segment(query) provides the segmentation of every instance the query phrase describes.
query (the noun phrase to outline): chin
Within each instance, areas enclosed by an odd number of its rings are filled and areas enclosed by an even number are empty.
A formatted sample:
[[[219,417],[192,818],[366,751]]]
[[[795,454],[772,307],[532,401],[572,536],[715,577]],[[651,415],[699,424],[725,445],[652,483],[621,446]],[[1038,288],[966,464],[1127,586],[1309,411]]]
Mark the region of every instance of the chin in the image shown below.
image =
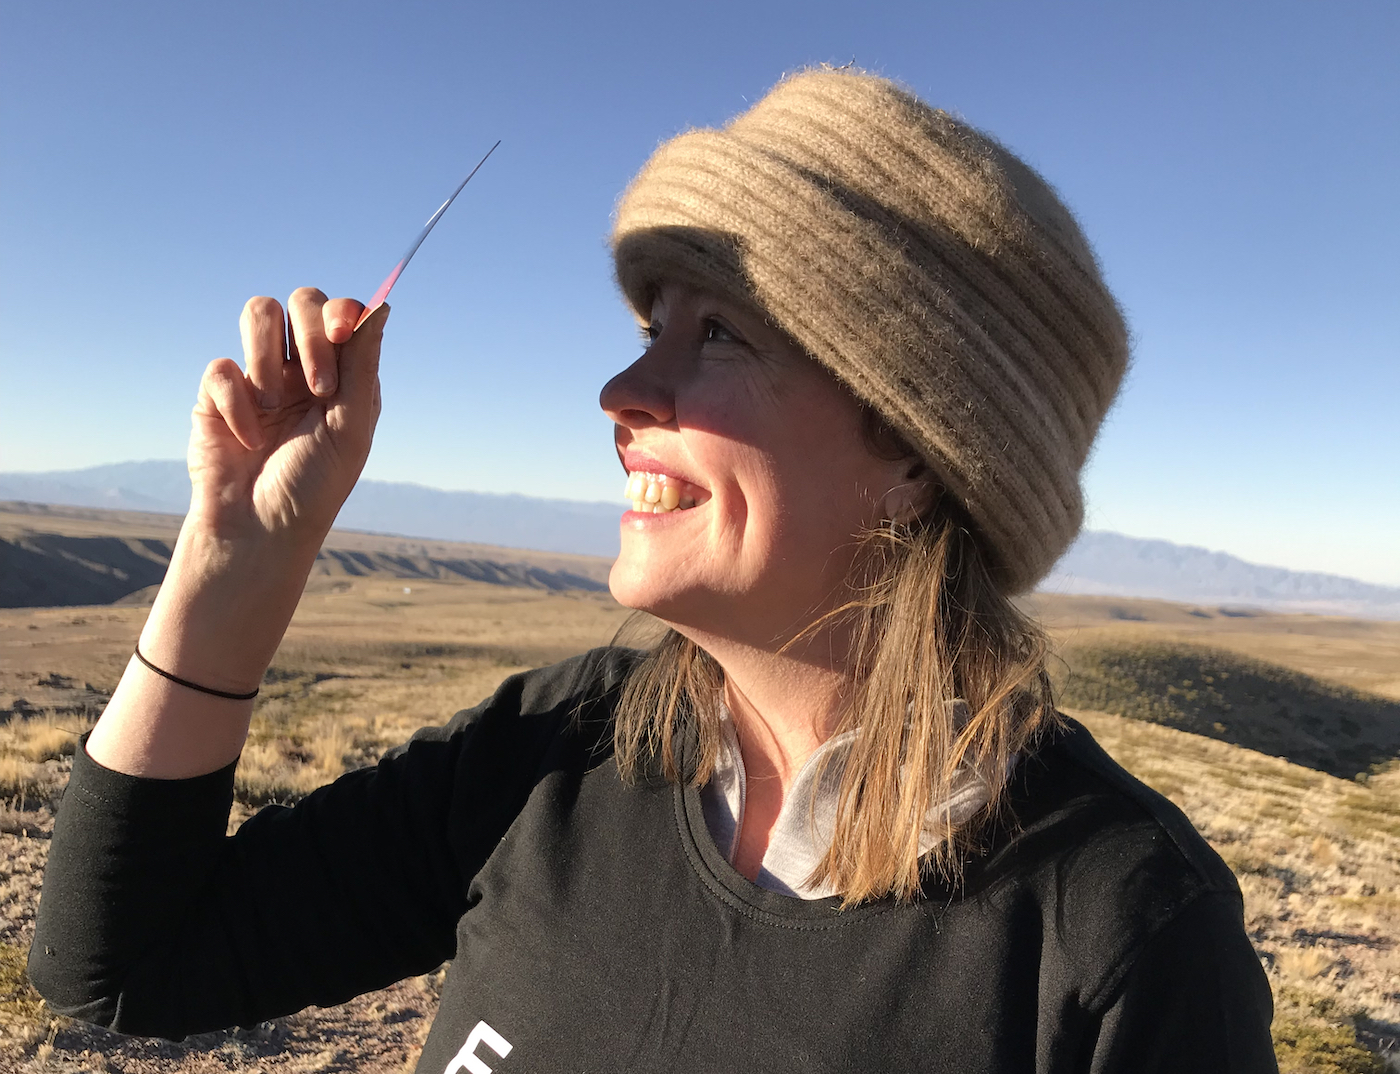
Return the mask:
[[[620,557],[613,565],[609,573],[608,586],[612,596],[622,606],[635,610],[645,611],[643,594],[639,590],[634,572],[624,567]]]
[[[660,615],[659,607],[671,603],[676,594],[680,563],[676,562],[677,556],[665,554],[667,549],[658,547],[644,535],[631,532],[624,526],[621,536],[620,552],[609,573],[609,588],[614,598],[625,607]]]
[[[649,569],[647,565],[630,560],[624,554],[614,563],[609,576],[609,589],[615,600],[626,608],[646,613],[673,627],[698,626],[709,623],[716,615],[714,596],[692,585],[682,584],[674,569],[663,569],[658,565]]]
[[[610,571],[608,582],[612,597],[625,607],[655,615],[662,615],[661,609],[673,605],[675,595],[670,585],[658,584],[658,576],[665,577],[664,572],[646,570],[645,566],[629,561],[625,554],[615,561]]]

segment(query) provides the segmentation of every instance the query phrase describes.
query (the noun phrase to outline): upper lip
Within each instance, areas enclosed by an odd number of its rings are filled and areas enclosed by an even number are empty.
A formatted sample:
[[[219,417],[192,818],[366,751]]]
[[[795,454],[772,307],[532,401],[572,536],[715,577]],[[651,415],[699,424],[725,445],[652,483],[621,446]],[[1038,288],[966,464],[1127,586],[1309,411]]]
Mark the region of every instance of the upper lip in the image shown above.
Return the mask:
[[[687,483],[699,488],[704,488],[700,484],[677,468],[661,461],[634,445],[629,445],[620,455],[623,466],[629,474],[640,472],[657,475],[663,475],[669,478]]]

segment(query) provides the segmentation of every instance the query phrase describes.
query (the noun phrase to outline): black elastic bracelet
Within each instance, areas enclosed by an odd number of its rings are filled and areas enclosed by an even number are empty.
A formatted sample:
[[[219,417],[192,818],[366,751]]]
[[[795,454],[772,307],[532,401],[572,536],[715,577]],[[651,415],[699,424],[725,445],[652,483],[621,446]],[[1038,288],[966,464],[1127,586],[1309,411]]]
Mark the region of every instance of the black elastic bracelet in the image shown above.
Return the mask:
[[[148,669],[154,673],[172,682],[190,689],[210,695],[231,700],[251,700],[257,696],[260,688],[256,688],[252,691],[247,693],[238,693],[220,690],[201,685],[179,677],[153,664],[141,653],[138,642],[134,650],[135,657]]]

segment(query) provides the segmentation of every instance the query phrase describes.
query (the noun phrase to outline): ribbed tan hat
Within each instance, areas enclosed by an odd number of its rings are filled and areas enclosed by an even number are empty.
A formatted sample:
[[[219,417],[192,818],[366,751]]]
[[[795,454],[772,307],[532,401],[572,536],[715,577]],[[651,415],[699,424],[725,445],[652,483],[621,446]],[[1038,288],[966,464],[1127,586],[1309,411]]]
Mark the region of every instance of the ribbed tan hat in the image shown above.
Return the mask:
[[[684,283],[759,307],[909,439],[971,515],[1010,592],[1026,591],[1041,579],[1077,534],[1083,513],[1079,473],[1127,365],[1128,345],[1124,320],[1072,215],[1044,180],[996,142],[882,78],[850,70],[819,69],[790,76],[721,130],[694,130],[661,145],[619,202],[612,239],[618,281],[637,314],[648,318],[655,290],[663,280]]]

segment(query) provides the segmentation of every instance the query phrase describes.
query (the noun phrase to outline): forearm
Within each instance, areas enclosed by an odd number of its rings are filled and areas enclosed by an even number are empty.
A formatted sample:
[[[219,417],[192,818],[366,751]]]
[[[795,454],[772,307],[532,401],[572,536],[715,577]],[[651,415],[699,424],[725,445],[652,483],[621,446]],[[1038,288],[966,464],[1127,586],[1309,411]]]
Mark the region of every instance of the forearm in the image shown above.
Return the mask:
[[[530,748],[505,751],[520,760],[518,779],[500,785],[498,751],[477,751],[478,775],[459,780],[465,742],[474,737],[465,714],[451,725],[393,753],[375,768],[353,772],[290,808],[268,806],[228,838],[224,836],[233,789],[233,766],[193,779],[146,779],[108,771],[80,750],[53,835],[30,961],[31,979],[56,1011],[130,1033],[176,1037],[285,1014],[311,1003],[330,1006],[453,957],[456,923],[465,911],[468,882],[514,818],[540,760]],[[445,818],[464,813],[458,793],[481,797],[482,806],[466,811],[478,824],[454,835]],[[507,710],[503,731],[532,728]],[[516,695],[507,689],[499,700],[508,706]]]
[[[223,539],[209,535],[187,521],[139,642],[142,654],[155,665],[183,679],[225,692],[246,693],[258,687],[295,609],[320,542],[272,538]],[[104,767],[127,774],[164,779],[186,778],[216,771],[236,759],[245,741],[253,703],[214,696],[173,683],[148,669],[133,657],[87,745],[90,756]]]
[[[53,834],[29,968],[31,978],[55,1011],[125,1031],[139,1031],[177,1037],[187,1032],[181,1007],[190,997],[188,988],[135,987],[134,967],[162,942],[178,936],[198,892],[207,896],[223,845],[232,793],[232,769],[219,770],[192,781],[139,780],[100,768],[79,750]],[[138,1011],[159,1004],[166,1008],[164,1021],[132,1020],[133,1000]],[[206,951],[202,956],[209,974],[238,979],[237,966],[213,963]]]

